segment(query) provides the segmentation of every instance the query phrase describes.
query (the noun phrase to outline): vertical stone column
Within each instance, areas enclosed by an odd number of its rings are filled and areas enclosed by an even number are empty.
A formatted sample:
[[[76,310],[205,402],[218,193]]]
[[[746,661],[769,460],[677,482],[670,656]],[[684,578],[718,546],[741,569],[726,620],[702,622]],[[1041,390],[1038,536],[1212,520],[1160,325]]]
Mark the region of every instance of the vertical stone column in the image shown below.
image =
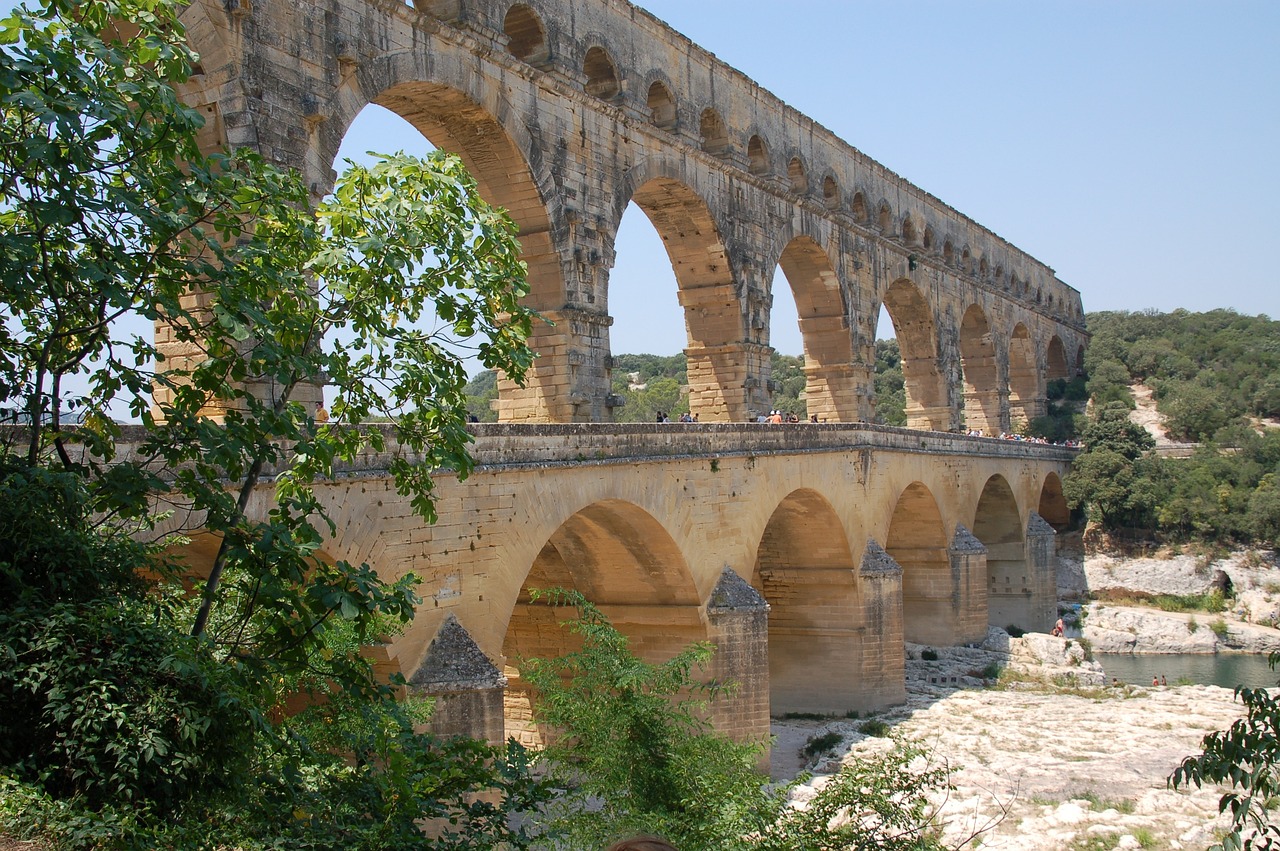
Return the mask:
[[[1027,628],[1035,631],[1049,632],[1057,618],[1057,592],[1056,577],[1057,555],[1057,532],[1037,513],[1032,511],[1029,516],[1025,539],[1026,559],[1030,590]]]
[[[745,422],[752,415],[769,407],[767,380],[772,349],[765,345],[743,342],[736,342],[715,346],[692,346],[686,348],[690,411],[699,413],[700,422]]]
[[[739,741],[767,741],[770,729],[770,696],[768,620],[769,606],[755,589],[730,568],[726,567],[707,604],[708,637],[717,647],[712,663],[712,674],[716,680],[736,683],[737,691],[730,699],[715,702],[712,707],[711,720],[716,730]],[[763,760],[767,766],[768,751],[765,747]]]
[[[806,377],[806,399],[808,414],[817,414],[820,422],[845,423],[863,422],[871,419],[867,411],[868,401],[873,394],[874,380],[874,368],[863,364],[809,364],[807,360],[804,370]]]
[[[1005,430],[1001,415],[1002,407],[1002,397],[998,375],[996,355],[974,355],[964,359],[963,364],[965,379],[965,387],[963,399],[966,428],[978,429],[988,436],[997,436]]]
[[[538,354],[522,389],[504,377],[499,378],[499,397],[496,404],[500,422],[541,422],[564,423],[609,421],[610,393],[608,339],[608,328],[613,319],[602,313],[568,307],[558,310],[540,312],[544,320],[536,321],[529,343]]]
[[[908,428],[933,431],[952,431],[958,423],[959,413],[949,399],[947,378],[937,359],[928,359],[921,357],[913,357],[904,352],[902,362],[907,398],[905,409]]]
[[[877,542],[869,539],[859,570],[859,581],[862,601],[861,614],[864,632],[858,706],[853,707],[861,711],[872,711],[905,702],[905,658],[902,598],[902,568]]]
[[[505,741],[503,709],[504,705],[503,694],[508,681],[482,651],[454,616],[449,614],[433,640],[421,665],[409,680],[409,686],[415,692],[435,698],[435,706],[428,724],[428,730],[441,736],[467,736],[499,745]]]
[[[951,545],[948,550],[953,580],[953,602],[954,612],[952,645],[976,643],[985,639],[988,625],[987,566],[988,551],[986,547],[962,525],[958,525]]]

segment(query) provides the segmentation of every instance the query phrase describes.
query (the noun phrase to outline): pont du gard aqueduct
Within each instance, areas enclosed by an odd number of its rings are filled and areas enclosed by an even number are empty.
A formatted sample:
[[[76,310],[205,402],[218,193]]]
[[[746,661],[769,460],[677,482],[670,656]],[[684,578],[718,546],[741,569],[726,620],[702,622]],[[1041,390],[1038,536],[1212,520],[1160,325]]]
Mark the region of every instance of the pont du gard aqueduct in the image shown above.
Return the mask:
[[[317,199],[332,188],[337,148],[359,111],[374,102],[404,117],[436,147],[460,154],[489,199],[517,222],[531,286],[528,302],[544,316],[531,341],[540,356],[524,388],[500,380],[499,423],[474,426],[476,470],[466,481],[439,474],[436,525],[416,517],[385,475],[389,454],[369,456],[320,489],[339,525],[326,554],[369,563],[390,578],[412,571],[424,579],[422,606],[410,630],[378,652],[417,689],[438,696],[437,729],[537,741],[518,661],[561,651],[569,640],[550,609],[529,604],[528,587],[572,587],[600,606],[645,658],[660,659],[695,639],[717,644],[712,673],[740,684],[735,698],[713,714],[718,727],[739,737],[767,735],[770,713],[866,711],[904,700],[904,642],[950,645],[983,640],[989,624],[1045,630],[1055,618],[1055,535],[1070,522],[1061,487],[1073,450],[990,438],[1044,412],[1047,382],[1078,372],[1088,338],[1079,295],[1042,263],[876,162],[641,9],[618,0],[194,0],[183,16],[200,63],[183,95],[206,114],[206,143],[248,147],[303,173]],[[619,220],[631,201],[647,214],[670,254],[687,331],[688,397],[699,424],[628,425],[612,423],[609,281]],[[750,422],[770,405],[770,308],[774,298],[794,298],[804,345],[807,406],[821,424],[770,425]],[[891,317],[904,358],[908,428],[872,426],[875,322],[883,305]],[[772,292],[773,272],[780,265],[792,292]]]

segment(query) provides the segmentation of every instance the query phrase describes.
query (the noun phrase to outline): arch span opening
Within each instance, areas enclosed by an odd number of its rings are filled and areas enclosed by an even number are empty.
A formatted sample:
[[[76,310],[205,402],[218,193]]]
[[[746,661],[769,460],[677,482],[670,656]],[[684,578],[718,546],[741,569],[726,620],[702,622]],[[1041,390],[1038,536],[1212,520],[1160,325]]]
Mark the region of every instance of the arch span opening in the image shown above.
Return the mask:
[[[858,689],[862,677],[863,609],[854,560],[840,521],[830,503],[814,490],[803,489],[792,492],[775,509],[761,538],[752,582],[770,604],[768,620],[770,715],[788,712],[842,713],[868,708]]]
[[[987,316],[976,303],[967,309],[962,320],[960,332],[960,351],[963,380],[965,425],[968,430],[988,436],[997,436],[1001,432],[999,379],[996,349]]]
[[[1034,343],[1026,326],[1019,322],[1014,328],[1009,341],[1009,404],[1011,428],[1016,431],[1024,430],[1029,422],[1044,413],[1044,394],[1041,390],[1037,368]]]
[[[906,641],[919,644],[946,646],[953,644],[956,633],[956,611],[952,600],[955,594],[946,535],[937,503],[927,486],[917,481],[905,489],[896,502],[884,548],[902,568],[903,632]]]
[[[818,243],[808,236],[799,236],[787,244],[780,257],[778,267],[788,285],[803,352],[800,364],[802,375],[797,377],[797,412],[801,418],[817,416],[819,422],[850,422],[857,419],[857,396],[850,364],[853,360],[853,347],[843,289],[827,254]],[[774,328],[778,328],[779,303],[788,301],[781,293],[779,275],[774,276]],[[798,398],[802,386],[803,399]]]
[[[1033,590],[1033,575],[1027,564],[1024,533],[1016,498],[1004,476],[994,475],[987,480],[977,504],[972,532],[987,548],[987,577],[988,623],[1002,628],[1012,625],[1024,630],[1033,628],[1029,603]]]
[[[940,431],[948,431],[951,426],[951,415],[944,377],[939,369],[937,339],[932,310],[914,283],[903,277],[894,282],[883,295],[882,304],[888,313],[899,345],[904,384],[906,425],[910,428]]]
[[[586,78],[585,87],[586,93],[602,100],[611,101],[621,93],[621,86],[615,63],[605,49],[599,46],[593,46],[587,52],[584,59],[583,72]]]
[[[433,148],[457,154],[477,182],[481,194],[490,204],[504,209],[517,225],[530,290],[525,302],[534,309],[548,314],[564,305],[564,282],[559,255],[556,249],[546,201],[526,155],[496,117],[461,91],[438,83],[412,82],[392,86],[380,92],[351,125],[367,121],[387,128],[389,113],[411,126],[425,143],[420,148],[404,145],[411,153],[424,153]],[[569,416],[557,407],[554,362],[549,358],[531,367],[523,390],[499,375],[497,382],[497,410],[499,420],[564,420]],[[549,324],[535,321],[529,343],[534,350],[544,353],[551,351],[556,332]],[[387,147],[387,138],[405,139],[389,128],[364,150]],[[345,142],[338,155],[349,149]]]
[[[1042,483],[1040,495],[1038,502],[1037,513],[1059,534],[1071,531],[1073,525],[1071,512],[1063,492],[1063,485],[1059,476],[1053,472],[1049,472]]]
[[[653,178],[636,189],[631,201],[644,213],[662,240],[675,280],[679,303],[683,308],[688,410],[702,422],[725,422],[744,418],[746,398],[741,394],[748,375],[761,373],[761,365],[743,360],[743,312],[732,276],[727,251],[706,202],[689,187],[671,178]]]
[[[671,536],[653,516],[633,504],[619,500],[605,500],[588,505],[566,520],[548,539],[533,562],[508,623],[503,645],[507,683],[504,709],[506,733],[529,747],[542,747],[551,731],[535,726],[530,715],[536,697],[520,675],[520,659],[554,657],[576,649],[581,643],[560,621],[569,614],[531,601],[528,588],[561,588],[575,590],[594,603],[629,640],[631,649],[644,660],[656,663],[670,658],[691,642],[707,640],[707,631],[700,617],[698,596],[685,559]]]
[[[530,64],[545,62],[549,57],[549,49],[545,27],[536,12],[528,5],[518,2],[509,9],[504,19],[503,30],[508,39],[508,51],[515,57]]]

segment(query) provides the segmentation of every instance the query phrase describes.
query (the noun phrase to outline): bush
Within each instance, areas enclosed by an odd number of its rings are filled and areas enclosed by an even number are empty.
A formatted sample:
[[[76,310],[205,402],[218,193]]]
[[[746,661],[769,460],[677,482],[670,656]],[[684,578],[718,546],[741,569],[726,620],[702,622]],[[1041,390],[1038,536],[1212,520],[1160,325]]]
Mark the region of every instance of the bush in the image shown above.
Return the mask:
[[[828,753],[843,740],[842,734],[832,731],[809,739],[802,750],[803,755],[808,758],[812,758],[818,755]]]
[[[857,727],[862,734],[872,737],[884,737],[888,735],[889,731],[889,726],[883,721],[879,719],[869,719]]]
[[[1026,634],[1025,630],[1018,626],[1013,624],[1010,624],[1005,627],[1005,631],[1013,638],[1018,638],[1022,637]]]
[[[665,836],[682,851],[807,851],[820,848],[875,848],[884,851],[931,851],[938,848],[928,793],[946,786],[947,772],[924,764],[920,749],[900,743],[887,753],[866,757],[844,766],[801,811],[786,805],[790,787],[774,788],[754,767],[759,751],[754,745],[735,743],[711,731],[705,721],[707,706],[693,696],[715,697],[717,689],[698,682],[693,674],[709,660],[710,646],[694,645],[663,664],[651,665],[637,658],[603,615],[575,592],[534,592],[533,599],[574,606],[578,616],[566,625],[582,638],[581,650],[556,660],[521,660],[522,675],[537,688],[534,719],[563,732],[545,753],[548,773],[567,793],[537,816],[538,824],[553,832],[560,848],[600,848],[619,836],[652,833]],[[841,737],[835,731],[813,738],[805,747],[806,756],[834,747]],[[860,726],[869,735],[884,735],[888,727],[875,719]]]
[[[937,651],[930,648],[927,648],[921,651],[920,658],[925,661],[937,661],[939,658]]]
[[[231,667],[214,657],[209,643],[186,636],[177,623],[172,601],[151,593],[136,574],[151,563],[149,551],[122,535],[94,532],[84,521],[85,491],[75,475],[9,466],[0,481],[0,647],[0,707],[0,763],[15,780],[31,783],[55,798],[81,797],[92,808],[112,803],[163,809],[177,807],[197,793],[210,797],[244,772],[256,724],[250,696],[243,692]]]
[[[1209,624],[1209,628],[1219,640],[1224,640],[1228,637],[1229,631],[1228,625],[1223,618],[1219,617]]]

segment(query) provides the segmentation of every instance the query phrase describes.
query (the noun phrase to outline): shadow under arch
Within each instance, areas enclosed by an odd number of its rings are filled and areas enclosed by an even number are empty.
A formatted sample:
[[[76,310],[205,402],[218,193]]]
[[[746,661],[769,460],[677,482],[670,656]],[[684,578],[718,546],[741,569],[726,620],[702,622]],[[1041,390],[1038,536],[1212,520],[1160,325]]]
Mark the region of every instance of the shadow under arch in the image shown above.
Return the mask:
[[[1029,331],[1024,323],[1017,323],[1011,333],[1009,343],[1009,399],[1010,425],[1013,430],[1019,430],[1044,412],[1044,395],[1036,363],[1035,346]]]
[[[1063,533],[1071,530],[1072,524],[1071,512],[1063,492],[1063,484],[1061,478],[1055,473],[1051,471],[1046,476],[1041,487],[1038,503],[1037,513],[1058,533]]]
[[[939,368],[937,336],[932,309],[915,284],[909,279],[899,278],[885,292],[881,301],[891,319],[900,348],[906,395],[907,428],[942,431],[951,429],[951,414],[945,380]]]
[[[649,172],[632,189],[628,197],[619,198],[618,221],[628,201],[634,202],[648,218],[662,240],[676,278],[679,303],[683,309],[687,341],[686,349],[689,410],[703,422],[725,422],[745,419],[746,398],[742,391],[748,375],[759,374],[761,363],[744,359],[745,343],[744,308],[735,283],[728,252],[720,230],[706,201],[679,176]]]
[[[805,397],[808,413],[826,422],[853,422],[858,420],[857,391],[852,370],[853,348],[848,309],[843,288],[828,255],[811,236],[801,235],[791,240],[782,251],[778,263],[784,273],[794,299],[804,349]]]
[[[547,731],[539,729],[531,722],[532,694],[518,667],[520,658],[559,656],[580,646],[576,636],[560,623],[568,612],[530,601],[529,588],[560,588],[576,590],[598,607],[628,639],[635,654],[650,662],[667,660],[690,643],[709,638],[699,610],[700,602],[690,570],[674,539],[651,514],[630,502],[608,498],[588,505],[569,517],[550,535],[531,565],[507,625],[503,646],[508,683],[504,703],[506,733],[533,748],[544,744]]]
[[[906,642],[947,646],[957,643],[958,590],[953,578],[947,537],[937,502],[927,486],[917,481],[905,488],[896,501],[884,549],[902,568],[903,633]]]
[[[963,379],[965,424],[969,429],[978,430],[988,436],[996,436],[1002,431],[1000,415],[1000,395],[997,353],[987,316],[980,306],[973,304],[965,312],[961,323],[959,343]]]
[[[1024,529],[1016,498],[1008,482],[1002,475],[995,474],[986,481],[976,506],[972,533],[986,547],[988,624],[1000,627],[1015,625],[1026,631],[1033,628],[1028,603],[1032,595],[1034,575],[1028,567]]]
[[[1055,333],[1049,340],[1046,353],[1046,378],[1050,381],[1061,379],[1069,379],[1071,371],[1069,367],[1065,347],[1060,337]]]
[[[321,164],[318,170],[327,174],[344,136],[357,115],[369,104],[380,105],[407,121],[434,147],[460,157],[487,202],[504,210],[516,224],[529,286],[526,305],[551,316],[565,304],[565,281],[560,249],[567,235],[559,214],[559,195],[538,145],[505,94],[483,86],[449,54],[442,53],[426,68],[412,54],[396,53],[365,64],[336,94],[326,107],[330,118],[318,126],[310,158]],[[528,344],[542,355],[529,370],[523,390],[501,376],[499,380],[499,420],[569,421],[573,418],[572,406],[557,397],[556,374],[563,370],[553,354],[557,338],[564,335],[546,322],[535,321]]]
[[[770,715],[792,712],[842,713],[872,708],[868,697],[860,688],[863,677],[863,643],[866,633],[858,573],[843,526],[829,501],[813,489],[795,489],[774,508],[759,545],[751,582],[769,604],[768,639]]]

